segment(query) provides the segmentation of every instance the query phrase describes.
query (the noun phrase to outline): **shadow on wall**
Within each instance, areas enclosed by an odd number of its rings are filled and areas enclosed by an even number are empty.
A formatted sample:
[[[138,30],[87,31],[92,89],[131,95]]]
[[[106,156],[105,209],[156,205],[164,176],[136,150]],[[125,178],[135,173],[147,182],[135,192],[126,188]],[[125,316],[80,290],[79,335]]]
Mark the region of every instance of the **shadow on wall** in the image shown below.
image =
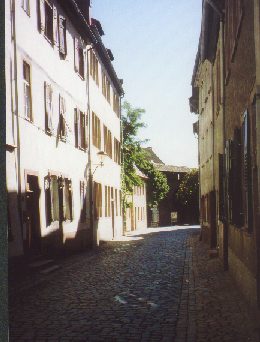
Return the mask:
[[[21,194],[21,214],[19,211],[18,199],[17,192],[8,192],[8,203],[7,207],[8,223],[8,234],[9,256],[23,256],[30,259],[38,255],[57,255],[80,251],[92,245],[92,233],[86,215],[86,201],[87,195],[84,196],[84,205],[81,209],[79,218],[77,222],[73,216],[73,211],[71,211],[72,216],[68,220],[64,214],[64,206],[61,200],[58,205],[50,207],[48,200],[45,200],[45,207],[46,222],[48,222],[47,228],[42,226],[42,221],[45,221],[41,216],[40,203],[39,199],[42,191],[39,188],[37,182],[31,182],[30,187],[26,192]],[[66,232],[65,227],[68,225],[72,225],[71,233]],[[45,234],[43,233],[48,229],[49,233]]]

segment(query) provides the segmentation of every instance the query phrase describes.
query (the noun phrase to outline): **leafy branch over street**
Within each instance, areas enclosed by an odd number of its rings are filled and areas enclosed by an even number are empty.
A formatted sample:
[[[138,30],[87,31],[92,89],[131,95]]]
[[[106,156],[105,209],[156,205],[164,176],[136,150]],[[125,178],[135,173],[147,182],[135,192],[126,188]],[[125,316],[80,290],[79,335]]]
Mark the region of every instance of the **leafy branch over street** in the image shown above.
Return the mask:
[[[122,154],[123,152],[122,179],[122,184],[124,207],[128,206],[126,199],[127,195],[133,193],[133,186],[139,186],[143,183],[136,171],[136,167],[148,177],[148,192],[150,193],[148,205],[151,206],[156,205],[165,197],[169,190],[166,177],[159,171],[155,169],[152,163],[147,158],[147,156],[141,145],[148,140],[139,140],[138,135],[139,129],[147,126],[145,124],[142,120],[142,116],[145,112],[145,110],[141,108],[133,108],[128,102],[124,102],[122,109],[122,121],[123,139]]]

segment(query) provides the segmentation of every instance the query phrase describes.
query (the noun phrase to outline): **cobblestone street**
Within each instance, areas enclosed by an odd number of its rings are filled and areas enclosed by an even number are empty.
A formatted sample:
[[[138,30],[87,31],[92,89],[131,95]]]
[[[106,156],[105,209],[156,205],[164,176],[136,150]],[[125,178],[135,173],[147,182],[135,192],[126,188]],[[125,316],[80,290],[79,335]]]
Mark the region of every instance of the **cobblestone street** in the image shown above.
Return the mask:
[[[24,281],[23,291],[18,291],[19,284],[10,284],[10,341],[184,341],[242,341],[259,341],[256,326],[256,319],[247,309],[238,292],[234,288],[229,292],[230,281],[228,274],[223,272],[217,259],[208,259],[206,247],[198,241],[199,229],[188,227],[178,227],[174,228],[148,229],[123,240],[105,243],[96,250],[72,256],[64,260],[61,269],[49,275],[32,285]]]

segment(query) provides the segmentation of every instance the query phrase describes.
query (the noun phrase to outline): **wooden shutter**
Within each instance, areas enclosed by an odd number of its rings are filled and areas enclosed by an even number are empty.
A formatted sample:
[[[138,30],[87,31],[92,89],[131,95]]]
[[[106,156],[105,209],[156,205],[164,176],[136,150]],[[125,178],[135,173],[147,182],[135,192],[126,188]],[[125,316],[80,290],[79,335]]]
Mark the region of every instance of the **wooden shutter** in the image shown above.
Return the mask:
[[[232,150],[232,158],[231,162],[232,178],[233,181],[232,186],[232,221],[237,227],[241,227],[243,225],[242,206],[242,186],[241,163],[241,130],[237,128],[234,133],[234,138]]]
[[[79,42],[78,38],[75,37],[74,40],[74,63],[75,71],[78,72],[79,72]]]
[[[224,167],[223,154],[219,154],[219,182],[218,201],[218,206],[219,218],[223,223],[224,215]]]
[[[253,216],[252,193],[252,183],[251,166],[251,162],[250,139],[250,120],[248,111],[246,110],[244,114],[243,127],[243,157],[244,181],[245,203],[245,217],[247,226],[249,231],[253,231]]]
[[[79,148],[79,133],[78,135],[79,127],[78,129],[79,123],[79,112],[77,108],[75,108],[74,111],[74,123],[75,139],[75,147]]]
[[[53,8],[53,41],[56,46],[59,47],[59,42],[58,25],[58,18],[57,9],[54,5]]]
[[[38,0],[38,24],[39,22],[38,26],[40,31],[44,33],[45,31],[45,0]]]
[[[59,49],[60,53],[64,56],[66,56],[67,52],[66,35],[66,19],[61,15],[59,15],[58,25],[59,25],[58,29],[59,35]]]
[[[52,86],[46,82],[44,84],[45,102],[45,127],[47,131],[51,133],[53,127],[52,123],[53,109],[53,93]]]

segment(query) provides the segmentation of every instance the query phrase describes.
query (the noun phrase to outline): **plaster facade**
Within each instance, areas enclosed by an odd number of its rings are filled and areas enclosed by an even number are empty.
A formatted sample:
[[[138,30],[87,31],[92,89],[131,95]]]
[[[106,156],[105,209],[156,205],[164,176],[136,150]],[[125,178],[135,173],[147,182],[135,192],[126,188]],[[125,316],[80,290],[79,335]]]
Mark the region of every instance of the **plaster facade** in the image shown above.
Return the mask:
[[[81,10],[80,4],[72,0],[65,3],[61,1],[17,1],[6,0],[6,38],[7,130],[7,184],[9,215],[9,256],[14,256],[35,254],[50,250],[56,251],[66,248],[80,249],[98,243],[100,239],[109,239],[122,234],[122,219],[120,201],[121,168],[120,163],[120,97],[124,93],[116,76],[107,52],[101,53],[104,49],[94,21]],[[111,154],[106,159],[101,167],[99,155],[96,153],[104,150],[104,123],[111,133]],[[92,111],[98,116],[101,122],[100,133],[101,143],[98,149],[93,144]],[[90,54],[93,49],[96,57],[98,84],[90,73]],[[107,184],[111,187],[109,202],[111,217],[104,217],[105,205],[104,190]],[[95,217],[93,199],[97,198],[95,183],[101,184],[101,199],[99,193],[100,215]],[[105,88],[110,90],[109,94],[105,97],[102,91],[102,69],[108,80]],[[115,111],[115,94],[118,103]],[[118,143],[116,152],[114,137]],[[99,48],[92,48],[94,42]]]
[[[208,1],[203,2],[203,20],[199,49],[194,70],[192,85],[197,91],[193,90],[193,96],[190,101],[192,110],[199,114],[199,136],[200,192],[201,199],[206,191],[213,191],[213,201],[206,210],[201,201],[201,210],[202,238],[209,242],[210,247],[217,249],[225,269],[229,269],[235,281],[251,305],[259,307],[260,287],[259,266],[260,262],[259,243],[259,158],[259,128],[257,112],[259,110],[257,106],[258,90],[257,86],[259,59],[259,1],[250,0],[246,2],[238,1],[236,4],[230,1],[224,1],[222,5],[213,5]],[[211,92],[206,92],[208,102],[211,94],[211,104],[209,108],[203,107],[205,92],[202,86],[205,82],[211,84]],[[210,153],[201,144],[209,125],[211,127],[211,135],[207,143]],[[211,164],[207,171],[203,170],[204,161],[209,159]],[[208,230],[205,230],[204,220],[205,216],[209,218]],[[208,26],[208,20],[213,24]],[[211,69],[211,72],[204,72]]]

